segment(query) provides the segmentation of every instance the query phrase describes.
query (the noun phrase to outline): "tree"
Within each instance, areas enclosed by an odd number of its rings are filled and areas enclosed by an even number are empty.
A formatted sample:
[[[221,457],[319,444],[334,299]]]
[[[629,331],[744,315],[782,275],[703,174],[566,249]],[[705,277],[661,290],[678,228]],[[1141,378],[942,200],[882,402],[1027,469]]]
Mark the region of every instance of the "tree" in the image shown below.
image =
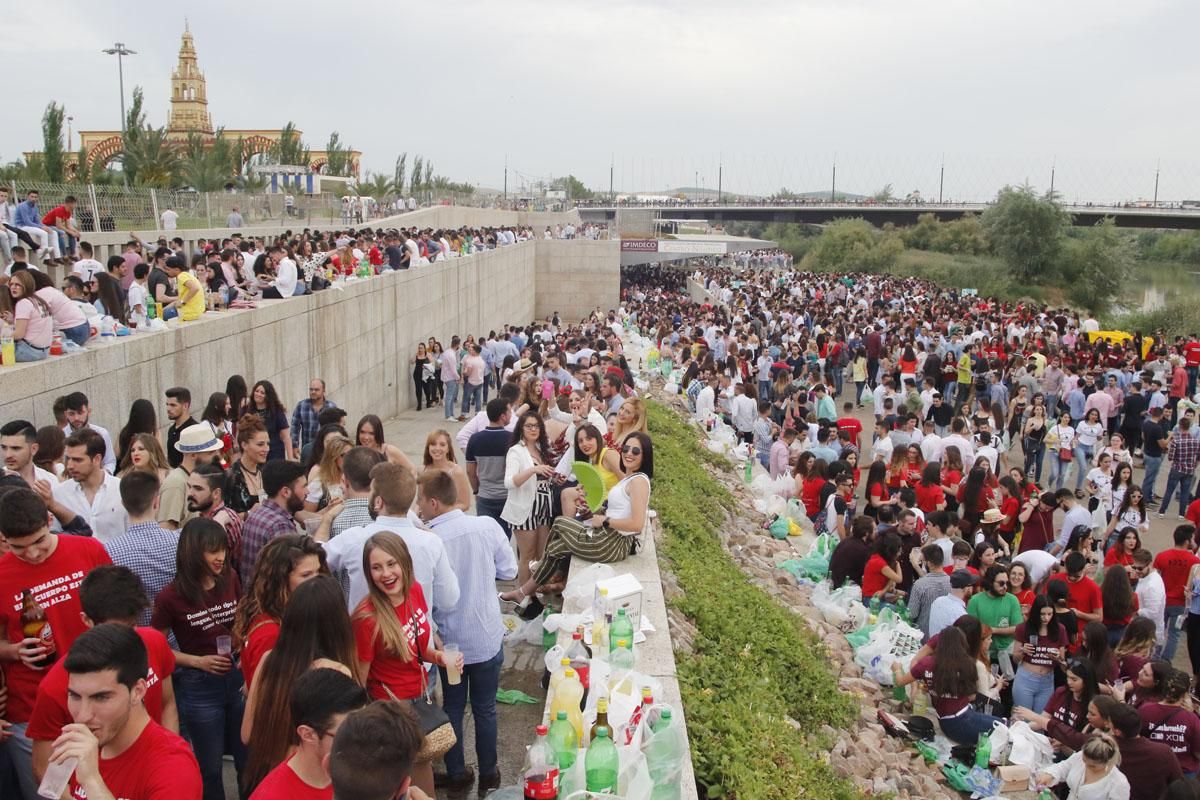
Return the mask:
[[[843,219],[829,224],[805,257],[803,267],[831,271],[856,270],[879,272],[893,267],[904,247],[899,235],[894,232],[883,233],[862,219]]]
[[[934,243],[940,232],[941,223],[933,213],[925,213],[918,216],[917,224],[903,228],[901,235],[904,243],[909,248],[924,250],[933,249]]]
[[[986,232],[978,216],[966,213],[962,218],[946,223],[939,223],[932,245],[933,250],[945,253],[978,255],[988,251],[989,243]]]
[[[1130,276],[1133,252],[1128,239],[1117,230],[1113,219],[1109,216],[1090,229],[1082,237],[1066,239],[1063,256],[1063,271],[1068,287],[1068,295],[1073,303],[1097,313],[1103,313],[1122,289]]]
[[[406,170],[407,154],[406,152],[399,155],[396,160],[394,169],[393,184],[397,193],[402,194],[406,185]]]
[[[415,155],[413,163],[413,170],[411,178],[409,191],[410,195],[414,195],[418,193],[422,187],[421,183],[423,158],[419,155]]]
[[[214,140],[209,146],[201,136],[194,133],[190,134],[181,152],[178,174],[181,183],[201,192],[222,190],[226,185],[235,181],[235,161],[240,160],[235,152],[235,144],[224,135],[223,129],[218,129]]]
[[[350,158],[351,147],[341,143],[338,131],[333,131],[330,135],[326,148],[326,174],[338,176],[345,176],[349,174]]]
[[[1053,199],[1037,197],[1031,186],[1017,187],[1007,186],[999,192],[996,202],[983,213],[982,222],[994,252],[1006,262],[1017,281],[1025,283],[1044,283],[1056,274],[1057,258],[1062,248],[1063,231],[1070,223],[1070,217]]]
[[[366,177],[359,182],[355,191],[357,195],[372,197],[379,201],[395,192],[394,184],[388,176],[377,173],[367,173]]]
[[[89,183],[91,177],[87,162],[87,150],[85,146],[81,145],[76,157],[77,165],[75,175],[75,180],[80,183]]]
[[[422,180],[422,188],[428,192],[432,187],[433,169],[431,161],[426,161],[424,168],[424,174]]]
[[[551,182],[550,187],[552,190],[565,191],[568,198],[575,200],[587,200],[594,197],[595,192],[589,189],[579,180],[573,175],[568,175]]]
[[[43,165],[48,181],[55,183],[64,182],[66,161],[63,140],[63,125],[65,117],[65,109],[52,101],[46,108],[42,120],[43,146],[42,155]]]
[[[131,149],[128,137],[123,163],[127,177],[131,183],[140,186],[158,188],[166,188],[174,185],[180,168],[180,161],[178,153],[174,146],[168,141],[165,128],[144,128],[133,139]]]
[[[894,199],[893,184],[889,183],[875,193],[871,198],[878,202],[888,202]]]
[[[277,164],[307,166],[311,161],[311,151],[303,141],[293,121],[288,121],[281,130],[279,140],[270,149],[268,156],[270,161]]]

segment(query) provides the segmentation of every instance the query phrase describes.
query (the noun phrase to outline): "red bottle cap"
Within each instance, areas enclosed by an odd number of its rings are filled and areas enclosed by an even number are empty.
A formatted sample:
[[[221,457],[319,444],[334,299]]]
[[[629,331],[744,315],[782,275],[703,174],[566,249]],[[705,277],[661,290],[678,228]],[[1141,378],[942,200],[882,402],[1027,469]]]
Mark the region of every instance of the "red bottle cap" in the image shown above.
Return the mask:
[[[540,736],[544,736],[548,734],[548,727],[544,725],[538,725],[536,729],[536,733]]]

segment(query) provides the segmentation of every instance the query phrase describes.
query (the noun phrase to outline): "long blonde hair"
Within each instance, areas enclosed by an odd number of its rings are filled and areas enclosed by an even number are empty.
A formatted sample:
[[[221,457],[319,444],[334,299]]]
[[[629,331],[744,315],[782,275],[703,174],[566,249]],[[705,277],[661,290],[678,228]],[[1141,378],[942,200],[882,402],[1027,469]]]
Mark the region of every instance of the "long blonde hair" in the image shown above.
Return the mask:
[[[635,432],[648,432],[646,408],[641,399],[636,397],[629,397],[624,400],[622,406],[629,405],[634,411],[636,421],[628,428],[623,427],[619,421],[614,421],[613,428],[613,441],[622,441],[627,434]]]
[[[354,619],[373,619],[376,629],[376,636],[382,640],[385,650],[407,662],[412,661],[415,656],[395,606],[373,579],[371,573],[370,559],[375,550],[381,550],[396,559],[404,571],[402,586],[404,598],[409,598],[414,581],[412,560],[405,542],[398,534],[388,531],[381,531],[371,536],[363,547],[363,571],[367,579],[368,593],[355,610]]]
[[[329,438],[325,444],[325,448],[318,469],[320,479],[327,492],[333,487],[341,483],[342,472],[338,465],[338,459],[343,456],[354,446],[348,438],[339,435]]]

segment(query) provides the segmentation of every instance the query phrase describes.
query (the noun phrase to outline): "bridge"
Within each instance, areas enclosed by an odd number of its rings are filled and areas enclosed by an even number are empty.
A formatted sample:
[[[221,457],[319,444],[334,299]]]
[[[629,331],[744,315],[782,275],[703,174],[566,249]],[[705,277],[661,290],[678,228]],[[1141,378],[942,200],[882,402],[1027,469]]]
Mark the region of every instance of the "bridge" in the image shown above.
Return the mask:
[[[740,221],[746,222],[823,224],[839,219],[861,218],[877,226],[890,222],[897,226],[914,225],[922,214],[932,214],[941,221],[951,221],[969,214],[980,214],[991,206],[986,203],[870,203],[864,202],[696,203],[682,202],[678,204],[625,203],[614,205],[580,205],[576,208],[585,222],[613,222],[620,211],[656,211],[661,218],[673,220]],[[1119,228],[1200,229],[1200,208],[1149,206],[1064,205],[1076,226],[1091,226],[1110,216]]]

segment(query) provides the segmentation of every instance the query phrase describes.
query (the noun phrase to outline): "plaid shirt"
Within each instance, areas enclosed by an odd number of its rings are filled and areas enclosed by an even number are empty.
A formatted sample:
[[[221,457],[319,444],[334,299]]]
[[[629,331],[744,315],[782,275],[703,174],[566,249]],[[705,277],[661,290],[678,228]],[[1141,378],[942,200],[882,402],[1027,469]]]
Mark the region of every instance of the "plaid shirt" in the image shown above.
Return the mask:
[[[315,437],[320,427],[318,422],[319,412],[314,408],[311,400],[307,398],[296,404],[291,420],[290,429],[293,445],[298,450],[301,446],[301,442],[311,442]],[[326,399],[322,409],[339,407],[333,401]]]
[[[228,558],[235,569],[240,569],[242,546],[242,540],[243,522],[240,516],[225,504],[211,508],[201,516],[205,518],[214,519],[225,529],[228,540]]]
[[[351,528],[368,525],[375,520],[370,513],[369,498],[349,498],[344,501],[342,509],[333,521],[330,534],[331,539]]]
[[[238,571],[243,586],[249,586],[259,552],[272,539],[277,536],[297,532],[292,516],[272,499],[268,499],[254,507],[245,519],[242,529],[242,552]]]
[[[127,567],[141,579],[153,606],[154,599],[176,576],[176,552],[180,536],[179,532],[163,528],[155,521],[130,525],[123,534],[106,543],[105,548],[114,564]],[[138,626],[149,626],[151,611],[148,607],[139,614]]]
[[[1200,438],[1188,432],[1177,430],[1171,438],[1168,447],[1168,459],[1171,465],[1171,472],[1189,474],[1194,472],[1197,462],[1200,457]]]

